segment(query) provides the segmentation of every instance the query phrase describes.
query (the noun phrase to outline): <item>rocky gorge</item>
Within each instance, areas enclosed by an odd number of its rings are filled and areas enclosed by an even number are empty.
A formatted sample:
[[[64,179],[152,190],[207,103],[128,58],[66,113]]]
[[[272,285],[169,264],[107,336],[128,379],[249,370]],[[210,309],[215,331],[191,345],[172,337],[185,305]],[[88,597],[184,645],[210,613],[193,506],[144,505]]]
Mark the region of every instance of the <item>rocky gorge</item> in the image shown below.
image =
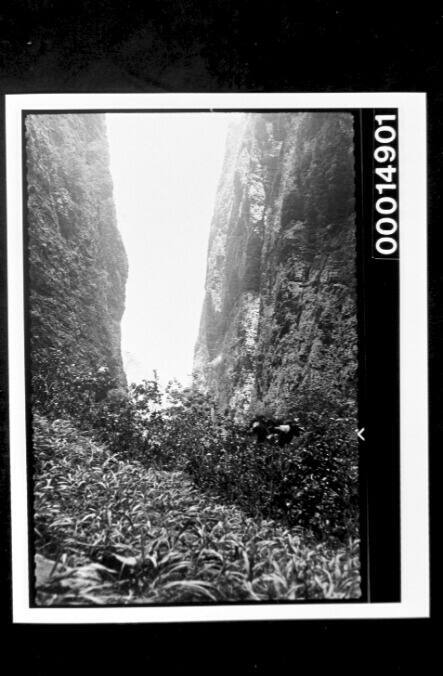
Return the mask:
[[[209,239],[206,290],[195,354],[194,388],[171,382],[163,391],[157,377],[127,384],[138,363],[126,352],[127,377],[123,368],[120,323],[124,311],[128,262],[117,223],[105,119],[101,114],[28,114],[25,120],[27,209],[26,216],[28,373],[31,387],[32,490],[35,605],[40,606],[105,606],[357,599],[361,597],[358,489],[358,448],[355,437],[356,323],[354,186],[352,115],[335,113],[255,113],[236,116],[229,133]],[[301,416],[297,438],[252,438],[245,420],[261,410],[276,416]],[[146,312],[142,288],[136,293],[141,312]]]
[[[268,410],[277,415],[293,414],[305,399],[319,394],[340,405],[355,400],[357,361],[356,302],[356,252],[354,179],[353,119],[350,113],[313,112],[245,113],[239,121],[231,125],[209,238],[205,297],[194,362],[196,384],[215,397],[220,407],[244,412]]]
[[[117,227],[104,114],[44,114],[27,116],[25,120],[27,180],[27,230],[30,352],[34,396],[43,406],[49,385],[68,385],[67,370],[82,379],[100,369],[106,369],[115,385],[126,385],[121,356],[120,322],[124,309],[125,289],[128,267],[125,250]]]

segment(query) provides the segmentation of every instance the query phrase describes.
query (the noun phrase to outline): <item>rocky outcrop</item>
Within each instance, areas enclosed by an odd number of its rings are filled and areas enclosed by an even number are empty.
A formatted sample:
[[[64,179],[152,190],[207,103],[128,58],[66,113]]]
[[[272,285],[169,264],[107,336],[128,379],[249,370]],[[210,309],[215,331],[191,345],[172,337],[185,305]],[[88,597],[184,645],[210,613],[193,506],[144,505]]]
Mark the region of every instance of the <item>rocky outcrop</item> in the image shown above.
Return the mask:
[[[221,406],[246,411],[263,407],[282,414],[297,408],[300,398],[321,390],[323,395],[339,402],[354,398],[357,362],[356,312],[356,263],[353,128],[352,115],[345,113],[293,113],[245,114],[231,126],[209,239],[206,291],[194,361],[196,384],[214,394]]]
[[[97,114],[45,114],[26,116],[27,201],[27,237],[29,268],[29,307],[32,372],[35,383],[58,371],[72,368],[78,374],[105,368],[109,371],[115,384],[122,385],[126,383],[122,364],[120,340],[120,322],[124,308],[127,259],[117,227],[104,116]]]

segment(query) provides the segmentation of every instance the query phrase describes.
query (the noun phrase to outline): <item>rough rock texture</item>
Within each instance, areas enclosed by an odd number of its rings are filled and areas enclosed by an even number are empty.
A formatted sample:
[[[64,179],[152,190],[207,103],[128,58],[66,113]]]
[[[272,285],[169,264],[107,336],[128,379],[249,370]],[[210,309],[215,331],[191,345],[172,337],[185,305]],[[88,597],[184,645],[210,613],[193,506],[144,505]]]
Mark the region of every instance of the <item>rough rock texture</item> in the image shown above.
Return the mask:
[[[214,393],[221,406],[245,411],[262,407],[282,414],[295,408],[301,395],[321,389],[326,396],[341,401],[354,398],[357,360],[356,313],[356,262],[354,184],[353,122],[350,113],[295,113],[245,114],[231,126],[209,239],[206,291],[194,361],[196,380],[199,386]]]
[[[125,384],[120,345],[120,321],[124,308],[127,261],[123,245],[117,229],[104,116],[96,114],[49,114],[26,116],[27,210],[29,269],[31,358],[33,375],[51,368],[55,361],[72,364],[79,372],[107,367],[118,384]]]

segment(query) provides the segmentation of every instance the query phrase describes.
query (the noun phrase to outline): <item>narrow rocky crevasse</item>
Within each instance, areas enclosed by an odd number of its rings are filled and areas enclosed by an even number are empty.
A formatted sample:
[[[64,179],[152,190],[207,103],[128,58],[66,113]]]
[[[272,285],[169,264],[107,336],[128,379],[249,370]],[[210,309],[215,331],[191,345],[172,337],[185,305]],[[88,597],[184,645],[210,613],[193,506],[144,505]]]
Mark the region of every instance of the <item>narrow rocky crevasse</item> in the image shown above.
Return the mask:
[[[316,113],[247,114],[231,128],[210,233],[205,297],[194,361],[197,384],[215,396],[221,408],[228,407],[244,412],[266,407],[276,413],[287,414],[296,407],[301,395],[322,389],[330,399],[343,402],[356,396],[357,341],[356,328],[356,261],[353,134],[353,115],[346,113]]]
[[[67,368],[74,368],[83,375],[101,368],[109,369],[115,384],[126,385],[121,356],[120,321],[124,310],[125,290],[128,269],[126,255],[117,226],[104,115],[92,114],[46,114],[26,116],[27,204],[30,332],[32,368],[35,383],[51,374],[53,379],[62,378]]]

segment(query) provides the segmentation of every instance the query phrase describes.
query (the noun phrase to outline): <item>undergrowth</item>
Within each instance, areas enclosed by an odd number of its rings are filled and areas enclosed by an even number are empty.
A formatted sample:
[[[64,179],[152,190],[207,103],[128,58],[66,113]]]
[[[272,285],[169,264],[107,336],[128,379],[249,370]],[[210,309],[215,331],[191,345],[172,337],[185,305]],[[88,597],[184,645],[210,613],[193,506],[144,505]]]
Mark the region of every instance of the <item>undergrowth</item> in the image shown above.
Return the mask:
[[[150,467],[133,458],[123,458],[77,430],[70,421],[35,415],[33,428],[35,463],[34,502],[35,550],[37,554],[36,603],[43,606],[60,605],[199,603],[284,600],[355,599],[360,597],[359,541],[351,536],[342,542],[330,540],[320,542],[300,526],[290,527],[269,518],[248,516],[240,507],[222,501],[195,486],[183,471],[167,471]]]
[[[144,466],[186,472],[204,492],[215,491],[229,503],[235,503],[251,516],[277,519],[289,526],[301,526],[312,531],[319,539],[337,538],[343,541],[357,536],[359,528],[358,447],[355,430],[356,426],[355,402],[339,398],[337,394],[317,390],[299,392],[285,415],[292,417],[297,415],[305,432],[282,449],[271,443],[257,444],[247,433],[247,420],[240,421],[235,411],[220,412],[209,395],[172,383],[162,392],[156,379],[133,385],[126,389],[116,387],[108,370],[102,368],[94,373],[85,373],[64,362],[60,355],[54,355],[53,374],[50,367],[37,371],[40,375],[33,380],[33,408],[51,419],[68,418],[75,421],[75,426],[109,448],[122,459],[140,461]]]

